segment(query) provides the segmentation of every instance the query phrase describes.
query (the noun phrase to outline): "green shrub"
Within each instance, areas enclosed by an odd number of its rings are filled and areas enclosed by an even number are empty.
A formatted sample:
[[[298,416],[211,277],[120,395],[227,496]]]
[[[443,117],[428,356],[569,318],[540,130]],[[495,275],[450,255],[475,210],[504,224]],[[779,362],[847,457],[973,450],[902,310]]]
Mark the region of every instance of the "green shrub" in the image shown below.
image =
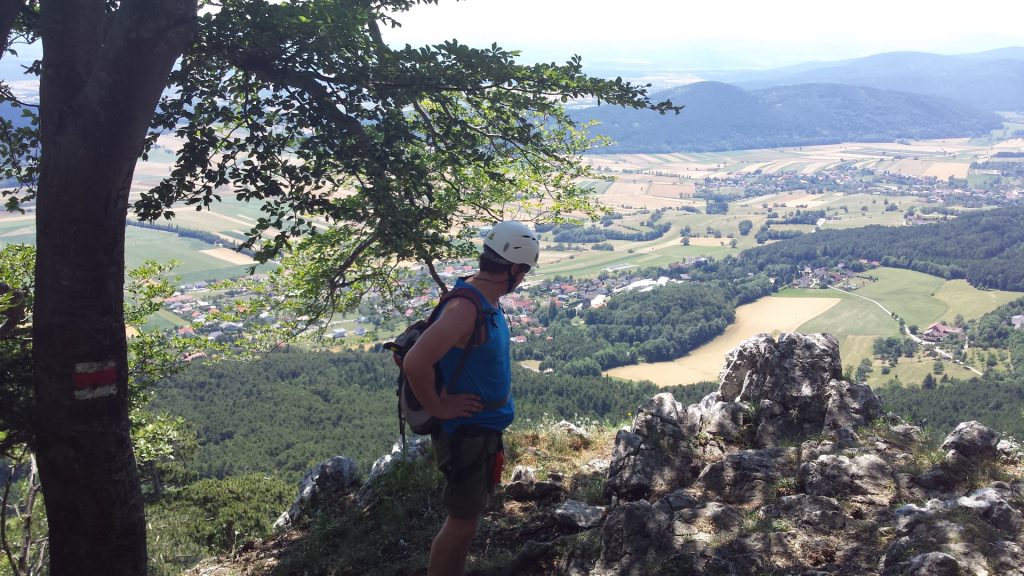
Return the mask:
[[[269,535],[274,521],[290,505],[296,494],[296,489],[288,483],[259,474],[250,474],[224,479],[205,479],[168,494],[162,499],[147,507],[149,537],[150,573],[158,576],[176,574],[207,556],[229,553],[246,544]]]

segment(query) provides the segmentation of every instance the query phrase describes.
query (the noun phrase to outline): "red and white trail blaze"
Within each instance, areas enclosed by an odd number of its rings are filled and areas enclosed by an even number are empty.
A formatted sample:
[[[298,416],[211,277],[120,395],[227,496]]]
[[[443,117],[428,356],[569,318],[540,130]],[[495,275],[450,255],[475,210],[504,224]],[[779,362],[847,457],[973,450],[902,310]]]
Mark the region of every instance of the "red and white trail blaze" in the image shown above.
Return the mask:
[[[86,400],[110,396],[116,394],[117,376],[117,368],[114,360],[99,362],[90,362],[76,363],[73,379],[74,393],[75,398],[79,400]]]

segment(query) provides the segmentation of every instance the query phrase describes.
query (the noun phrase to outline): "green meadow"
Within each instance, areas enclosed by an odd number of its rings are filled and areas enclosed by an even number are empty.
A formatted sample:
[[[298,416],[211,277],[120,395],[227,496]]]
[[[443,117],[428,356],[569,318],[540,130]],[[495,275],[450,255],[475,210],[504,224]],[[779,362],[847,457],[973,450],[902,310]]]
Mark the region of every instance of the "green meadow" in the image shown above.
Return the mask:
[[[899,362],[895,367],[891,367],[888,374],[882,373],[883,363],[876,360],[873,364],[873,372],[869,374],[866,381],[873,388],[877,390],[881,389],[884,401],[884,388],[892,379],[906,386],[919,386],[930,372],[937,381],[941,378],[943,374],[951,378],[966,380],[977,376],[977,374],[949,360],[942,360],[943,373],[939,374],[934,374],[935,358],[919,355],[912,358],[900,358]],[[844,360],[844,365],[848,364]]]
[[[669,209],[664,211],[656,223],[671,223],[671,229],[661,238],[647,242],[610,241],[615,251],[594,251],[586,244],[576,245],[586,250],[561,252],[545,251],[537,277],[569,276],[580,277],[594,276],[608,268],[622,266],[645,266],[662,265],[688,258],[701,257],[721,257],[757,246],[755,233],[767,219],[769,208],[781,214],[801,209],[825,210],[830,218],[822,227],[829,228],[850,228],[871,225],[900,225],[905,211],[911,207],[923,205],[914,197],[892,197],[888,201],[899,206],[899,210],[887,211],[884,197],[867,194],[845,194],[836,192],[812,195],[794,192],[731,201],[728,214],[703,214],[703,200],[697,199],[687,204],[699,207],[700,213]],[[608,228],[627,231],[642,229],[641,224],[649,221],[653,211],[643,210],[625,213]],[[772,227],[778,230],[798,230],[805,233],[813,233],[814,225],[776,225]],[[748,235],[740,236],[738,226],[741,220],[750,220],[754,227]],[[552,248],[555,244],[552,234],[542,234],[541,245]],[[689,226],[690,245],[681,244],[682,233]],[[737,244],[735,248],[729,246],[734,238]]]
[[[862,275],[879,279],[859,289],[856,293],[875,300],[904,319],[908,325],[918,325],[922,330],[932,323],[941,321],[952,322],[958,314],[965,320],[974,319],[1004,304],[1021,297],[1023,293],[992,290],[981,290],[973,287],[963,280],[946,281],[940,278],[908,270],[881,267],[867,272]]]
[[[212,281],[247,275],[249,266],[234,264],[201,252],[213,248],[210,244],[194,239],[182,237],[174,233],[131,226],[126,226],[125,251],[126,268],[131,269],[150,259],[164,264],[173,259],[180,263],[175,272],[183,282]],[[196,229],[238,237],[240,234],[230,232],[229,225],[238,230],[246,230],[240,223],[259,211],[232,199],[225,204],[231,212],[233,221],[208,211],[181,210],[171,223],[181,227]],[[0,217],[0,244],[35,244],[35,224],[33,219],[22,217]]]

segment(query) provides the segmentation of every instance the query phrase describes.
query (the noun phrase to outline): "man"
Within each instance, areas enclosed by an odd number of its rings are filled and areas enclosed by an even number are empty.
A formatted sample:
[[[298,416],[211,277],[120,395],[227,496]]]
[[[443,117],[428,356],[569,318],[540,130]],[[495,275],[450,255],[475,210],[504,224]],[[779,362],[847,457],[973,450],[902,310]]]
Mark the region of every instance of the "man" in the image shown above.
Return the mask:
[[[514,420],[514,405],[511,398],[510,331],[499,304],[500,297],[515,290],[522,282],[528,271],[538,263],[539,240],[527,226],[519,222],[505,221],[494,226],[486,236],[477,274],[456,282],[456,287],[467,287],[476,293],[485,322],[475,342],[469,346],[477,325],[477,305],[464,298],[453,298],[445,304],[439,315],[404,358],[403,365],[411,388],[422,405],[434,417],[442,421],[442,430],[431,437],[436,461],[447,481],[444,502],[448,515],[431,546],[428,576],[461,576],[479,518],[498,479],[502,462],[501,434]],[[434,365],[439,362],[446,381],[439,395],[436,391]],[[468,354],[457,382],[450,382],[463,354]]]

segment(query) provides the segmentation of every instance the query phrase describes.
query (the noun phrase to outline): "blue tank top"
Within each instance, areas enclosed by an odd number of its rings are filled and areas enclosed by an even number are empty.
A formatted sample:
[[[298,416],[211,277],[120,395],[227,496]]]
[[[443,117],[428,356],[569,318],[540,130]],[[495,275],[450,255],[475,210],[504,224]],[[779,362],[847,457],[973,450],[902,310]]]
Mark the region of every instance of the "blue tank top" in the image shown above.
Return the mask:
[[[442,422],[443,430],[450,435],[461,425],[473,425],[502,432],[514,419],[514,404],[511,397],[510,331],[503,310],[491,305],[479,290],[460,278],[456,283],[455,288],[468,288],[478,294],[486,332],[486,339],[482,344],[472,347],[458,382],[453,385],[450,381],[465,351],[462,347],[453,347],[439,361],[450,394],[470,393],[479,395],[484,404],[498,402],[507,397],[508,401],[503,407],[478,412],[469,417],[452,419]]]

